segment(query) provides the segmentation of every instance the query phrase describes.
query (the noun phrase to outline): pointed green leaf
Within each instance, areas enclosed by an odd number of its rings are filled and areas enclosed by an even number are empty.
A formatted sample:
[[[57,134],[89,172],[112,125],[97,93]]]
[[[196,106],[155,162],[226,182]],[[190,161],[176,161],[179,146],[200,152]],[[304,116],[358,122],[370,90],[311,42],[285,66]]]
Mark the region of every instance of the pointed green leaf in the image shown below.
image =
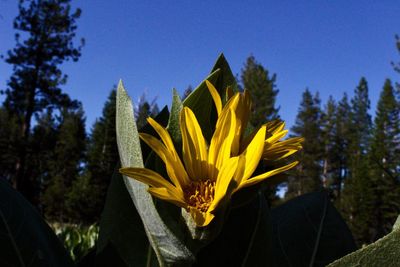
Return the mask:
[[[207,140],[210,140],[217,117],[213,100],[204,81],[199,84],[199,86],[195,88],[193,92],[183,101],[183,105],[192,109],[196,116],[203,131],[203,134]],[[210,81],[217,89],[222,99],[224,99],[226,88],[229,87],[237,91],[237,86],[236,81],[223,54],[221,54],[218,58],[215,64],[206,80]]]
[[[188,264],[194,261],[194,256],[181,240],[179,240],[161,218],[154,204],[152,197],[147,191],[147,185],[124,176],[125,185],[143,223],[145,231],[150,243],[153,248],[159,262],[160,266],[172,266]],[[134,118],[132,103],[120,81],[117,92],[117,116],[116,120],[117,126],[117,142],[122,165],[124,167],[143,167],[143,162],[137,128]]]
[[[173,97],[172,102],[171,111],[167,128],[168,128],[168,131],[171,135],[176,146],[180,147],[181,143],[181,134],[179,122],[179,115],[182,108],[183,107],[181,99],[176,89],[173,89]]]
[[[234,91],[238,91],[236,79],[233,74],[227,61],[224,55],[222,54],[221,53],[211,71],[211,73],[215,72],[216,70],[220,70],[220,74],[217,79],[213,85],[217,88],[224,90],[228,87],[232,88]],[[220,96],[225,96],[225,91],[221,91],[222,95]]]

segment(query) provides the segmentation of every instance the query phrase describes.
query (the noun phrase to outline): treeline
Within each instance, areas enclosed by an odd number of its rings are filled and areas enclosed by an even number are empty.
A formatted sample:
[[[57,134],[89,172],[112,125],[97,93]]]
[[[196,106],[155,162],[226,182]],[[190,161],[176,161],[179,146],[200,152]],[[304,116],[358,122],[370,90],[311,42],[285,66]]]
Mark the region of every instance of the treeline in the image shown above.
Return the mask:
[[[285,197],[289,198],[309,192],[323,189],[329,191],[332,199],[351,229],[356,240],[359,245],[371,242],[390,232],[395,221],[400,212],[400,168],[400,95],[389,79],[384,82],[375,113],[375,120],[371,119],[367,80],[363,77],[354,91],[354,95],[350,100],[346,94],[337,102],[331,96],[322,108],[318,93],[312,94],[308,89],[304,92],[295,124],[291,129],[293,134],[303,136],[305,139],[303,151],[297,155],[300,164],[289,180],[287,193]]]
[[[90,133],[86,132],[84,111],[81,102],[72,99],[60,89],[67,84],[67,76],[59,69],[64,61],[79,59],[84,41],[76,43],[76,21],[82,12],[78,9],[72,10],[68,0],[33,1],[21,0],[19,4],[19,13],[14,22],[15,29],[24,36],[24,40],[16,33],[16,46],[8,52],[5,61],[13,66],[13,72],[4,91],[5,100],[0,109],[0,178],[7,180],[44,214],[49,221],[83,223],[97,222],[102,211],[109,182],[119,163],[115,132],[115,118],[116,90],[112,89],[104,105],[102,114],[91,127]],[[350,99],[345,93],[339,101],[330,97],[323,105],[318,94],[306,89],[303,94],[296,120],[291,133],[305,138],[304,149],[296,156],[300,162],[297,169],[289,173],[285,200],[312,191],[327,190],[336,206],[346,220],[359,244],[370,243],[390,231],[395,219],[400,212],[400,114],[400,87],[387,79],[383,85],[374,118],[371,114],[367,78],[361,78]],[[246,61],[238,78],[239,90],[248,89],[253,100],[251,124],[257,127],[266,121],[280,119],[279,108],[275,103],[279,92],[276,75],[271,73],[251,55]],[[135,112],[139,129],[145,125],[147,116],[156,116],[159,110],[155,100],[147,101],[144,95],[138,102]],[[271,203],[277,203],[277,188],[272,186],[264,193]],[[190,86],[183,94],[183,99],[192,91]],[[400,64],[393,63],[394,70],[400,71]],[[400,52],[400,42],[397,37],[397,47]]]

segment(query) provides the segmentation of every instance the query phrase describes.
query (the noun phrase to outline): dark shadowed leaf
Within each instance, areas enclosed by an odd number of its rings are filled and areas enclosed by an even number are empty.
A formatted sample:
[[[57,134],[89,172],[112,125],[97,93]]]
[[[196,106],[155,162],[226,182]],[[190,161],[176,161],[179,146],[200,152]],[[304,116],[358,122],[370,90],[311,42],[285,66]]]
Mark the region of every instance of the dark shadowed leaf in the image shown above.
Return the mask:
[[[276,266],[324,266],[345,255],[357,249],[349,229],[339,214],[330,201],[326,192],[317,192],[304,195],[291,200],[284,204],[272,210],[271,213],[273,223],[274,237],[274,244],[273,248],[276,262]]]
[[[10,186],[4,179],[0,179],[0,266],[5,267],[28,266],[74,266],[73,262],[64,248],[60,241],[51,229],[27,200]]]
[[[223,229],[218,237],[198,253],[197,261],[194,266],[244,266],[248,267],[253,266],[270,266],[268,262],[272,260],[271,245],[272,227],[269,216],[269,211],[264,197],[261,194],[247,205],[232,210],[228,216]]]
[[[105,260],[122,261],[128,266],[146,266],[146,257],[149,243],[141,220],[132,201],[126,188],[122,177],[119,173],[115,173],[112,178],[108,191],[105,207],[101,217],[99,238],[97,248],[97,253],[96,260],[103,264]]]

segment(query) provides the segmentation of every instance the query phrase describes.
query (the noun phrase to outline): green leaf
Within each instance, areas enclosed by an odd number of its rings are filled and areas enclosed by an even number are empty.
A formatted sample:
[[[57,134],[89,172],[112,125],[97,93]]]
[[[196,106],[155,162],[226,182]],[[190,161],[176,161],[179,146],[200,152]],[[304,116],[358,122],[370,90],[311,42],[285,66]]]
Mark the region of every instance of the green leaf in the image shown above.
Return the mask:
[[[375,242],[339,259],[332,263],[327,266],[329,267],[355,267],[361,266],[365,267],[386,266],[399,266],[400,260],[400,229],[398,226],[400,216],[399,216],[393,228],[393,231],[384,237],[380,239]]]
[[[211,71],[211,73],[215,72],[216,70],[220,70],[221,74],[217,77],[217,79],[213,85],[217,88],[219,88],[224,91],[221,92],[221,96],[222,98],[225,94],[225,89],[228,87],[232,88],[235,91],[239,90],[238,89],[236,80],[224,55],[222,54],[221,53]]]
[[[147,191],[147,185],[130,178],[124,177],[125,184],[131,198],[142,221],[146,234],[159,262],[160,266],[170,266],[187,265],[195,260],[193,253],[186,247],[184,242],[177,237],[170,229],[167,221],[163,221],[154,204],[152,197]],[[117,116],[116,120],[117,126],[117,142],[122,165],[124,167],[143,167],[143,162],[137,128],[134,118],[132,103],[120,81],[117,92]],[[115,248],[121,253],[118,246]],[[130,239],[124,242],[132,242]],[[130,267],[134,264],[129,262]]]
[[[141,219],[136,209],[126,188],[122,175],[117,172],[113,175],[108,191],[105,205],[100,222],[100,231],[97,246],[97,252],[96,261],[104,263],[105,261],[110,263],[120,261],[124,262],[126,266],[146,266],[146,262],[147,248],[149,244]]]
[[[181,99],[176,89],[173,89],[173,96],[170,115],[167,128],[176,146],[177,147],[181,147],[181,134],[179,120],[179,115],[181,110],[183,106]]]
[[[226,220],[223,228],[219,236],[208,245],[199,251],[196,266],[258,266],[270,266],[266,264],[268,258],[272,258],[271,242],[272,228],[271,222],[269,216],[269,211],[264,198],[260,193],[253,201],[239,208],[231,210]]]
[[[25,198],[12,188],[5,179],[0,179],[0,266],[74,266],[74,263],[55,234],[38,213]]]
[[[317,193],[310,193],[293,199],[271,211],[274,231],[274,253],[276,262],[275,266],[324,266],[356,249],[355,243],[347,226],[339,214],[330,201],[326,192],[319,192]]]
[[[217,116],[213,100],[204,81],[183,101],[183,106],[187,106],[194,112],[202,130],[204,136],[208,141],[210,140],[214,129],[214,125],[217,119]],[[206,80],[210,81],[217,89],[222,99],[224,99],[226,87],[232,87],[235,91],[237,87],[236,81],[223,54],[221,54],[218,58],[215,64]]]

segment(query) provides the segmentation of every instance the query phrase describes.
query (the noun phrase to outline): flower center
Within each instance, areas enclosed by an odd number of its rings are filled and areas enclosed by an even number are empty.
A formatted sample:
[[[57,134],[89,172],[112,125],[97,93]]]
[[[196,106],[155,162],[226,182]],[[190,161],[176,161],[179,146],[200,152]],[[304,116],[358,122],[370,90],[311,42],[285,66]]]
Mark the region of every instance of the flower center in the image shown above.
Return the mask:
[[[207,211],[214,198],[215,181],[208,180],[204,180],[206,181],[193,182],[184,190],[185,192],[185,198],[188,204],[193,207],[203,212]]]

